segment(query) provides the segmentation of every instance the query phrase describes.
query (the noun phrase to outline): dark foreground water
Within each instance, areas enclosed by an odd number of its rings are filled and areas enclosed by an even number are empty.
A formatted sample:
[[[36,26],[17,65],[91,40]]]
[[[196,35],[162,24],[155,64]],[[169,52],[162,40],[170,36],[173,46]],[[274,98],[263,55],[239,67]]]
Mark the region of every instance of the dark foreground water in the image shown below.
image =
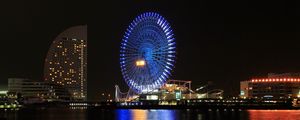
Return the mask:
[[[115,110],[103,109],[95,109],[73,108],[49,108],[45,109],[27,109],[0,111],[0,119],[15,120],[234,120],[238,119],[243,120],[300,120],[300,110],[225,110],[205,110],[185,109],[179,110],[157,109],[119,109]]]

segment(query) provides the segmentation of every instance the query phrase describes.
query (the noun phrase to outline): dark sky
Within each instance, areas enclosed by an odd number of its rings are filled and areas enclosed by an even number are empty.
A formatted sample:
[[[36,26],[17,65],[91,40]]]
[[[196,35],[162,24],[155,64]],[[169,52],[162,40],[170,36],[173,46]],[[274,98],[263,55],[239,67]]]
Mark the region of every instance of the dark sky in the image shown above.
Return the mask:
[[[225,90],[225,95],[237,95],[239,91],[239,81],[247,80],[253,77],[262,77],[271,72],[275,73],[290,72],[300,72],[300,24],[300,7],[299,3],[290,3],[287,1],[275,1],[265,2],[249,0],[250,1],[228,1],[196,0],[197,2],[166,0],[125,0],[106,2],[93,2],[57,1],[24,0],[14,5],[14,9],[10,11],[6,11],[14,23],[11,28],[13,28],[9,35],[8,64],[4,65],[8,69],[1,69],[2,74],[8,72],[7,77],[22,77],[41,80],[43,76],[43,70],[44,60],[48,49],[54,38],[62,31],[72,26],[86,24],[88,25],[88,94],[90,100],[96,98],[103,92],[114,92],[114,85],[118,84],[123,91],[127,91],[127,87],[122,78],[119,65],[119,46],[124,32],[128,25],[135,17],[143,12],[150,11],[158,12],[169,21],[174,31],[175,37],[177,41],[177,62],[171,79],[188,80],[192,80],[194,88],[211,80],[216,87]],[[6,78],[1,78],[1,84],[7,84]]]

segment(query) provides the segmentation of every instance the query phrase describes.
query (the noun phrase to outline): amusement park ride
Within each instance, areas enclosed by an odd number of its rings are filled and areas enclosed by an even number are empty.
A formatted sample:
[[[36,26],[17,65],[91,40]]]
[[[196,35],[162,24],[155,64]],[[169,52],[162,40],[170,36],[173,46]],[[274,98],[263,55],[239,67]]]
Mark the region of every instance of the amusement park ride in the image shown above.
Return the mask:
[[[176,55],[176,43],[173,32],[170,25],[166,19],[157,13],[153,12],[146,12],[138,16],[131,22],[124,35],[121,43],[120,52],[120,60],[121,70],[123,77],[129,88],[129,92],[122,93],[116,84],[115,99],[117,101],[131,101],[141,99],[141,95],[142,96],[146,95],[146,99],[178,99],[188,99],[197,98],[198,94],[191,90],[191,81],[168,80],[174,67]]]

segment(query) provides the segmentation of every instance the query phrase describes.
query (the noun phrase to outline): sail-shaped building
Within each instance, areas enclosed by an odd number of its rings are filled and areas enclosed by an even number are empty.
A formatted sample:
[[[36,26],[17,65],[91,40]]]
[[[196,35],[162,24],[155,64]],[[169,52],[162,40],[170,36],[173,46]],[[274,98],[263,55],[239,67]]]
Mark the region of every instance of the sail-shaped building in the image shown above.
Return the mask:
[[[44,77],[45,81],[54,83],[65,87],[70,93],[72,98],[71,99],[75,101],[85,101],[87,98],[87,25],[82,25],[80,26],[75,26],[68,29],[59,34],[54,40],[50,47],[47,55],[45,60],[44,73]]]

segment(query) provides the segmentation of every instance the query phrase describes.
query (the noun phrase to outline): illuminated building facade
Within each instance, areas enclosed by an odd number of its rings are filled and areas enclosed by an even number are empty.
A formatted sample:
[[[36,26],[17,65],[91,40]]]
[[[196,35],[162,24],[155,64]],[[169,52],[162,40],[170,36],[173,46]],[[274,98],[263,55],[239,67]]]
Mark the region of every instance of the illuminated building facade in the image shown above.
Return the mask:
[[[68,91],[60,85],[58,84],[54,84],[49,82],[41,81],[36,81],[28,79],[20,78],[9,78],[8,81],[8,94],[15,96],[19,95],[18,94],[24,98],[25,100],[36,99],[43,101],[68,101],[70,97],[70,95]]]
[[[288,74],[279,74],[277,75],[273,74],[269,74],[268,78],[252,79],[248,81],[241,81],[240,84],[240,97],[243,98],[270,98],[279,99],[296,98],[300,98],[300,77],[295,74],[291,74],[287,73]]]
[[[44,75],[45,80],[57,84],[64,86],[68,90],[72,96],[72,100],[79,101],[85,101],[87,97],[87,26],[76,26],[68,29],[63,32],[57,36],[51,45],[45,60]]]

